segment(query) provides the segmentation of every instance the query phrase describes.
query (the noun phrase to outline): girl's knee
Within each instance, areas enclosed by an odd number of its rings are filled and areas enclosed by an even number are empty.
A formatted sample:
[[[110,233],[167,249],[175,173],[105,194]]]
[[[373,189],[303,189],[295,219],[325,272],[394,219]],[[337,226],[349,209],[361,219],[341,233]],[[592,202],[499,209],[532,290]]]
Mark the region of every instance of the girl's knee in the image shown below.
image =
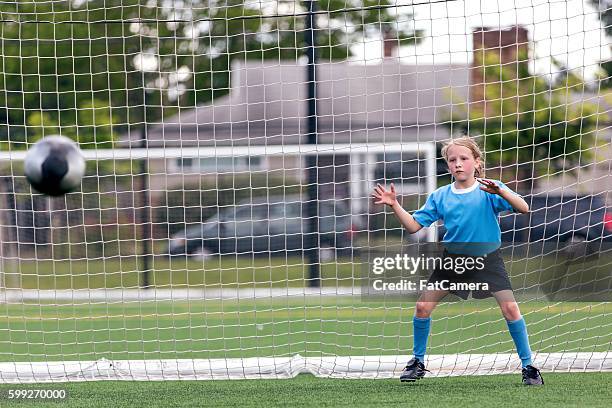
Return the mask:
[[[426,301],[418,301],[416,304],[416,308],[415,313],[416,317],[422,318],[426,318],[430,317],[433,311],[437,304],[436,302]]]
[[[506,320],[514,321],[522,318],[519,307],[516,302],[503,302],[500,306],[502,314]]]

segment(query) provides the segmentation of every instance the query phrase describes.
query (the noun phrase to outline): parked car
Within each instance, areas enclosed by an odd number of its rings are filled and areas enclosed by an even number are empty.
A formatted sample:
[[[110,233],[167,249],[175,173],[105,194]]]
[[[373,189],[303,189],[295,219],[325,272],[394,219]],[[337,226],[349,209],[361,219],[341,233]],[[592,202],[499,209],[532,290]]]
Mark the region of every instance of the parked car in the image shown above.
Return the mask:
[[[205,257],[215,254],[285,254],[289,252],[302,253],[307,246],[307,234],[310,229],[306,203],[301,196],[272,196],[263,198],[243,201],[234,206],[222,210],[215,216],[199,224],[190,226],[170,238],[167,250],[169,256],[186,255]],[[358,227],[359,220],[351,215],[346,205],[336,200],[322,200],[319,204],[319,221],[320,247],[325,251],[322,255],[349,253],[352,248],[352,241]]]
[[[542,193],[523,197],[531,209],[528,214],[513,214],[503,215],[500,219],[501,238],[502,242],[514,244],[528,242],[533,243],[552,244],[559,243],[558,248],[574,251],[578,246],[589,252],[596,251],[600,243],[612,243],[612,211],[606,208],[604,195],[578,195],[574,194],[554,195]],[[439,238],[441,242],[446,231],[443,226],[439,228]]]

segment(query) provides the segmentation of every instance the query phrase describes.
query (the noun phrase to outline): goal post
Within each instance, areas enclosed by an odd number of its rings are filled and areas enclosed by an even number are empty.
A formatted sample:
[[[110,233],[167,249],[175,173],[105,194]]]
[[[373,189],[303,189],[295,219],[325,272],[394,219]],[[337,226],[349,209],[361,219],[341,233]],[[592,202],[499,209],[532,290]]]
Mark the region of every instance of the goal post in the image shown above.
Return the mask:
[[[334,179],[333,183],[347,187],[336,194],[335,190],[322,196],[321,201],[343,201],[354,222],[337,228],[361,228],[366,232],[371,217],[384,212],[383,208],[373,208],[371,195],[375,186],[387,175],[395,178],[398,192],[415,197],[416,203],[423,203],[426,196],[437,188],[436,147],[434,142],[410,143],[369,144],[363,143],[325,145],[217,146],[213,147],[101,149],[81,151],[93,171],[84,178],[83,191],[57,198],[48,198],[39,194],[26,184],[18,164],[25,159],[26,151],[0,152],[0,165],[10,163],[16,171],[10,180],[10,192],[5,192],[2,229],[4,235],[1,276],[5,298],[52,300],[83,300],[83,295],[70,292],[68,287],[30,291],[20,286],[20,262],[87,260],[91,252],[87,252],[87,207],[100,207],[102,194],[110,194],[119,208],[118,197],[127,195],[135,206],[131,222],[125,221],[99,219],[95,228],[133,228],[124,243],[119,235],[112,235],[117,242],[109,258],[121,257],[122,249],[143,238],[138,232],[143,226],[152,229],[152,240],[158,244],[150,255],[168,255],[167,241],[172,239],[173,221],[187,228],[206,222],[206,216],[202,213],[174,220],[169,209],[182,206],[191,209],[201,206],[220,214],[241,205],[239,197],[246,197],[248,201],[286,199],[295,205],[308,198],[304,195],[298,196],[287,191],[304,191],[307,157],[346,157],[345,163],[326,170],[332,177],[342,169],[345,179]],[[145,175],[151,180],[150,191],[154,201],[149,207],[139,200],[142,174],[128,174],[128,180],[122,184],[116,181],[104,184],[104,179],[117,177],[116,168],[130,169],[130,162],[147,160],[152,171]],[[37,237],[36,218],[44,218],[50,227],[54,220],[62,220],[55,224],[65,234]],[[201,197],[184,198],[188,194],[216,195],[220,188],[229,192],[232,203],[223,202],[218,197],[203,203]],[[403,169],[389,173],[387,166],[401,162],[419,164],[410,174]],[[104,288],[105,292],[110,289],[130,298],[144,297],[130,288]],[[136,213],[144,210],[154,215],[149,226],[144,225]],[[437,241],[435,225],[428,229],[422,239],[431,242]],[[43,201],[45,213],[26,210],[35,207],[34,200]],[[101,292],[95,289],[75,287],[75,291],[87,289],[87,296],[99,297]],[[36,250],[36,241],[47,238],[48,248]],[[26,226],[16,218],[15,213],[30,215]],[[66,245],[74,246],[70,251],[52,251],[53,246],[62,247]],[[264,186],[255,186],[253,177],[263,176]],[[219,177],[229,178],[229,185],[219,186]],[[134,250],[126,253],[135,257],[147,255]],[[236,180],[243,175],[247,177],[246,183],[238,185]],[[249,167],[256,157],[260,166],[256,169]],[[179,203],[171,202],[171,192],[180,199]],[[182,167],[187,161],[196,163],[196,167]],[[395,160],[386,160],[385,155],[398,155]],[[237,247],[231,254],[245,256]],[[272,178],[269,174],[281,174],[280,181]],[[274,214],[265,214],[266,218],[277,221]],[[175,296],[181,297],[184,290],[175,290]],[[256,255],[260,257],[270,251],[264,250]],[[97,186],[87,192],[85,186]],[[80,217],[74,217],[74,212],[82,212]],[[250,165],[242,167],[242,159]],[[353,234],[359,231],[339,231]],[[188,251],[183,257],[194,255]],[[280,166],[273,159],[280,159]],[[333,213],[333,217],[345,216]],[[246,189],[246,194],[237,194]]]
[[[169,233],[170,215],[159,224],[158,217],[152,217],[153,261],[153,279],[149,288],[139,288],[134,275],[140,273],[137,257],[144,255],[133,249],[140,238],[139,217],[133,217],[130,224],[116,217],[106,217],[97,209],[98,224],[89,225],[86,212],[103,205],[102,194],[114,196],[115,212],[122,206],[117,197],[127,192],[136,205],[142,205],[137,199],[140,174],[129,174],[127,184],[118,182],[120,170],[135,161],[147,160],[153,200],[151,207],[159,209],[159,195],[178,190],[183,196],[180,204],[165,198],[165,210],[178,205],[186,208],[209,203],[187,201],[186,191],[200,186],[204,195],[217,194],[219,172],[229,177],[231,194],[236,196],[236,190],[247,189],[248,202],[275,200],[274,194],[294,201],[300,198],[286,192],[293,182],[301,185],[307,156],[345,156],[345,180],[333,180],[350,188],[345,196],[321,195],[320,202],[348,201],[350,216],[361,218],[362,241],[352,243],[354,249],[371,244],[367,231],[370,217],[383,214],[384,208],[371,208],[373,187],[389,171],[385,166],[413,161],[418,164],[414,173],[396,172],[387,174],[396,180],[398,191],[417,197],[413,202],[421,203],[437,186],[435,143],[372,143],[186,148],[113,149],[82,150],[91,171],[84,178],[82,191],[55,198],[40,196],[25,183],[19,164],[25,157],[25,151],[0,152],[0,165],[10,164],[14,171],[11,181],[11,197],[2,192],[13,205],[2,208],[3,252],[0,261],[3,286],[0,290],[0,302],[9,321],[23,319],[24,328],[13,333],[10,323],[2,329],[6,353],[0,359],[1,382],[41,382],[113,379],[172,379],[286,378],[305,372],[335,376],[349,376],[360,363],[349,357],[337,360],[303,357],[299,354],[275,356],[274,347],[262,351],[266,357],[229,358],[125,359],[131,354],[123,350],[120,358],[112,358],[112,353],[96,360],[87,360],[85,356],[98,346],[113,348],[113,344],[129,345],[130,329],[121,335],[110,328],[113,324],[130,325],[146,317],[126,314],[131,307],[170,309],[160,315],[176,330],[188,329],[177,321],[192,312],[173,312],[174,304],[204,309],[195,314],[208,321],[206,307],[238,309],[239,314],[275,313],[284,314],[301,307],[307,314],[316,302],[331,308],[337,302],[360,302],[360,259],[356,253],[340,256],[323,264],[323,288],[305,288],[301,264],[307,262],[302,254],[277,258],[271,249],[244,254],[238,247],[214,259],[199,260],[189,252],[169,258],[167,243],[174,238]],[[258,171],[265,174],[281,173],[285,179],[279,194],[277,185],[258,191],[235,182],[246,170],[226,158],[245,158],[252,164],[254,157],[261,158],[260,164],[274,166],[273,158],[283,159],[281,168],[263,167],[246,175],[249,179]],[[101,317],[87,317],[86,309],[110,308],[104,314],[110,337],[105,346],[100,339],[79,344],[79,336],[99,337],[100,329],[86,328],[87,321]],[[107,229],[128,227],[133,234],[111,236],[115,244],[106,250],[108,235],[95,236],[89,243],[88,228]],[[20,345],[33,343],[45,350],[45,344],[33,340],[40,335],[57,337],[52,346],[60,349],[32,354]],[[163,277],[163,274],[219,274],[218,279],[195,282]],[[47,206],[41,212],[31,211],[31,225],[23,225],[23,216],[9,217],[14,212],[28,213],[38,198]],[[280,330],[281,336],[291,348],[300,348],[304,333],[299,329],[295,335]],[[38,236],[37,218],[46,218],[49,225],[65,232]],[[71,308],[81,310],[72,316],[57,317],[58,328],[45,328],[49,313],[62,315]],[[212,158],[215,168],[180,168],[173,165],[187,160],[206,164]],[[212,200],[220,213],[240,207],[241,203],[235,196],[233,205]],[[201,334],[187,340],[214,344],[223,338]],[[207,221],[202,217],[180,219],[185,228]],[[331,224],[345,234],[340,221],[344,214],[332,214]],[[299,317],[280,322],[295,326],[311,320]],[[60,351],[66,348],[91,348],[84,354]],[[377,376],[371,361],[362,376]],[[276,342],[273,323],[272,331],[260,338]],[[44,327],[28,328],[31,319],[39,321]],[[145,343],[161,341],[160,345],[174,341],[150,338]],[[239,332],[228,341],[243,343]],[[260,334],[247,335],[248,341],[259,341]],[[137,331],[147,338],[150,332],[142,326]],[[223,348],[207,351],[219,355],[226,354]],[[214,182],[204,187],[201,180],[211,177]],[[434,228],[423,239],[435,240]],[[91,250],[90,245],[106,247],[102,252]],[[64,324],[75,327],[62,335]],[[277,221],[271,211],[265,218]],[[44,239],[43,248],[38,248],[36,242]],[[391,362],[388,356],[384,360],[389,370]],[[254,235],[253,239],[273,239]],[[246,278],[233,277],[247,272]],[[16,219],[14,226],[6,223]]]
[[[398,153],[413,153],[418,155],[408,161],[416,163],[424,163],[422,175],[419,171],[406,177],[400,182],[415,186],[408,191],[428,194],[437,188],[436,142],[405,142],[403,143],[377,143],[327,144],[307,145],[229,146],[186,147],[180,148],[144,148],[83,150],[83,155],[88,160],[124,161],[129,160],[164,160],[209,158],[214,161],[235,157],[249,158],[256,157],[284,157],[291,156],[303,158],[312,155],[319,157],[325,156],[344,155],[349,157],[349,175],[351,209],[356,212],[364,211],[373,188],[378,155]],[[23,161],[27,151],[0,152],[0,161]],[[435,235],[428,235],[430,241],[435,241]],[[307,164],[302,163],[302,169]]]

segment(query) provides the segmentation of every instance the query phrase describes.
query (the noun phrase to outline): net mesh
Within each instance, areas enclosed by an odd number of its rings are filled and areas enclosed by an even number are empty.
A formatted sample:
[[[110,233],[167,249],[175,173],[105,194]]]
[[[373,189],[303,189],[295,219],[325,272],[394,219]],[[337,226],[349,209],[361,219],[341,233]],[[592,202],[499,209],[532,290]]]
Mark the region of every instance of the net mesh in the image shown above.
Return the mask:
[[[408,244],[439,240],[443,222],[409,235],[389,210],[370,199],[374,185],[395,183],[403,207],[411,212],[421,207],[429,193],[452,180],[440,153],[441,142],[462,134],[471,134],[483,149],[487,178],[501,180],[524,197],[531,209],[530,215],[503,214],[500,220],[507,268],[528,327],[536,365],[547,371],[609,371],[612,318],[609,301],[612,239],[611,176],[609,1],[517,1],[506,4],[470,1],[272,1],[122,0],[118,2],[71,0],[0,3],[0,323],[0,382],[249,378],[284,378],[307,372],[321,376],[382,378],[397,375],[411,355],[414,300],[369,298],[362,293],[362,277],[372,251],[399,251]],[[521,369],[497,303],[473,300],[442,303],[436,311],[426,359],[433,375],[497,374]],[[28,149],[44,137],[59,134],[77,141],[88,162],[80,191],[50,198],[33,190],[24,176],[23,160]]]

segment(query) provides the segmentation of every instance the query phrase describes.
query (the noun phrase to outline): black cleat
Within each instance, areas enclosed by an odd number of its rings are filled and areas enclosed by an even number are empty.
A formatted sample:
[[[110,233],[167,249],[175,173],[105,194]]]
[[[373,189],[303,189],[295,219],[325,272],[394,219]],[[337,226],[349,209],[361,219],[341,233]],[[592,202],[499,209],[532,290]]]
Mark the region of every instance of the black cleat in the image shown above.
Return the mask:
[[[406,367],[405,367],[400,375],[400,382],[413,382],[424,377],[425,376],[425,372],[429,372],[421,361],[413,357],[408,363]]]
[[[522,369],[522,381],[524,385],[543,385],[544,381],[541,375],[539,370],[531,365],[529,365]]]

